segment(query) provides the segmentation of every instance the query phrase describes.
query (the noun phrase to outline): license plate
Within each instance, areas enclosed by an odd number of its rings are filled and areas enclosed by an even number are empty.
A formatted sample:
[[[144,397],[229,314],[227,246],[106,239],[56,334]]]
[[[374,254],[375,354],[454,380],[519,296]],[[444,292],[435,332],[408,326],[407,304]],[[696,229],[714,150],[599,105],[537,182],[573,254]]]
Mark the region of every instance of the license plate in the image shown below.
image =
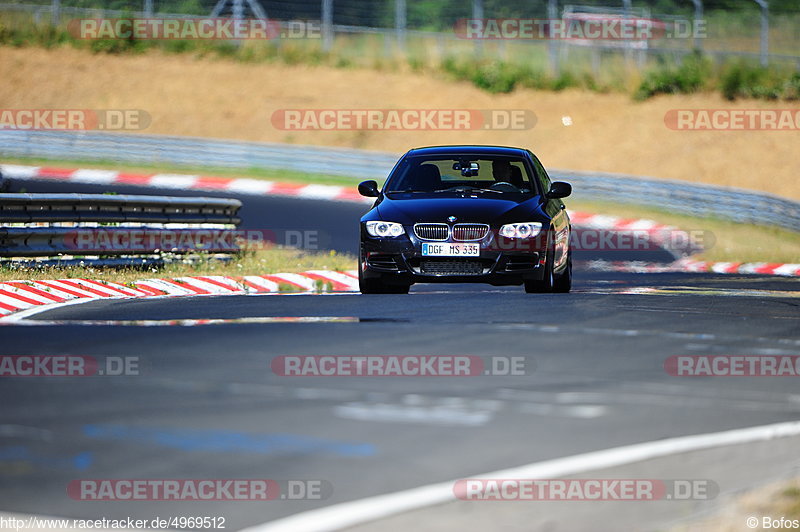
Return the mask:
[[[450,243],[422,243],[422,256],[438,256],[457,257],[461,256],[474,257],[480,255],[480,245],[476,243],[472,244]]]

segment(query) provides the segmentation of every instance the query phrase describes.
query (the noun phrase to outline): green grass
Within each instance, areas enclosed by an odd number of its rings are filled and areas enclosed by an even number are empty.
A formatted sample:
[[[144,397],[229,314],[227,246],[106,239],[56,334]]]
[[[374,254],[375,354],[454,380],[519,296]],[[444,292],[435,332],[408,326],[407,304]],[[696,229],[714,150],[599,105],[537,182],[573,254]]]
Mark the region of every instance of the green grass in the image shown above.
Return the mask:
[[[785,489],[782,493],[782,499],[780,502],[782,507],[780,512],[776,512],[775,515],[780,515],[784,516],[788,519],[800,519],[800,486],[796,485]]]
[[[81,267],[13,268],[4,265],[0,266],[0,282],[15,280],[24,280],[31,281],[52,279],[85,278],[115,282],[129,285],[135,281],[150,278],[166,278],[173,279],[179,277],[216,275],[229,276],[262,275],[276,273],[299,272],[310,270],[327,270],[344,271],[357,269],[356,258],[350,255],[329,251],[310,252],[289,248],[276,247],[268,249],[244,252],[233,257],[231,261],[203,260],[191,262],[176,262],[143,270],[142,268],[108,268],[85,266]],[[282,286],[280,291],[294,291],[293,285]]]

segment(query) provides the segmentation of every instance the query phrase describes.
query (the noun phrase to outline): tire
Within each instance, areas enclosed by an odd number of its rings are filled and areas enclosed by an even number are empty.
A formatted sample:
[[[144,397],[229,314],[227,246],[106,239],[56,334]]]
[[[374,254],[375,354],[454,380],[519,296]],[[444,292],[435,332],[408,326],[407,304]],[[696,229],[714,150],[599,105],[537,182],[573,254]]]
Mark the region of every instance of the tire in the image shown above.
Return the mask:
[[[554,291],[555,280],[553,270],[553,265],[554,253],[551,249],[548,254],[545,264],[545,268],[542,280],[535,280],[525,281],[524,286],[526,293],[550,293]]]
[[[373,279],[367,280],[360,279],[359,284],[360,290],[362,294],[408,294],[410,287],[409,285],[389,285]]]
[[[567,266],[562,274],[556,277],[553,288],[553,292],[560,293],[570,293],[572,282],[572,253],[570,249],[568,253]]]

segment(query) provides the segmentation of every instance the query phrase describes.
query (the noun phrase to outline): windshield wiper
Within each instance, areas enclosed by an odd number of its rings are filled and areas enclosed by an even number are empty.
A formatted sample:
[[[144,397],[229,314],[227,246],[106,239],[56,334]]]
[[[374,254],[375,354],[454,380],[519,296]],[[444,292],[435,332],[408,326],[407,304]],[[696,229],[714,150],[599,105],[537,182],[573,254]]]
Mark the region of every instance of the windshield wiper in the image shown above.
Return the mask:
[[[465,186],[463,187],[455,187],[448,189],[443,189],[434,191],[437,193],[448,192],[460,192],[465,193],[478,192],[482,192],[503,193],[497,190],[474,187],[469,187]]]

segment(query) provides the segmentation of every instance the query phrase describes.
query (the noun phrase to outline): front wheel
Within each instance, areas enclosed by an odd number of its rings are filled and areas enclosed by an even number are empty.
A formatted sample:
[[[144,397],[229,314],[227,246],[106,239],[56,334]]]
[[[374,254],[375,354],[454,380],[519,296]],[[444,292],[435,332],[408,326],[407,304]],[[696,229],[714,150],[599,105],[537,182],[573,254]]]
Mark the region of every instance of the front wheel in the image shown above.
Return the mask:
[[[563,273],[556,277],[554,283],[553,292],[562,293],[570,293],[572,282],[572,254],[571,250],[568,252],[567,265]]]
[[[543,279],[539,280],[530,280],[524,282],[525,293],[548,293],[553,292],[555,283],[553,268],[553,252],[548,252],[544,267]]]

